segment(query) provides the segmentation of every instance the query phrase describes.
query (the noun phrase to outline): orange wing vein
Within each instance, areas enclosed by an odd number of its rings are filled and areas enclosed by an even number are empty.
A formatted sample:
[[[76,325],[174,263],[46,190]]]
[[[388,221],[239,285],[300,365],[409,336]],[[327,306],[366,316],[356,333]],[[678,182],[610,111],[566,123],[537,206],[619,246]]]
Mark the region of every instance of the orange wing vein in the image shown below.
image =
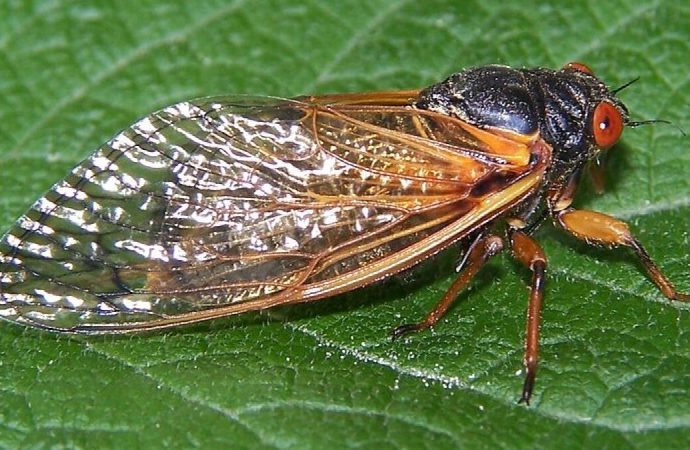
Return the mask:
[[[324,298],[369,284],[412,266],[475,231],[533,193],[540,184],[551,153],[542,140],[517,140],[489,135],[460,121],[407,106],[416,90],[365,95],[313,97],[296,100],[242,98],[213,98],[176,104],[145,117],[98,149],[33,205],[0,241],[0,316],[15,321],[65,331],[113,332],[164,327],[274,306]]]

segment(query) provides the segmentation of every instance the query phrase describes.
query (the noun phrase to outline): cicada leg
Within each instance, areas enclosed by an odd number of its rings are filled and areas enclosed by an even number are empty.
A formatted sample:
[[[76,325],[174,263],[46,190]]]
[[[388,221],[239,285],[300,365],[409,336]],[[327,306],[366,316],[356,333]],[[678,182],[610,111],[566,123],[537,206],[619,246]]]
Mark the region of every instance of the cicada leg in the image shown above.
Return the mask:
[[[431,312],[427,315],[425,319],[417,323],[402,325],[396,328],[391,332],[391,336],[394,340],[406,334],[426,329],[434,326],[447,311],[456,299],[458,295],[467,285],[490,258],[502,250],[503,246],[502,238],[492,235],[481,236],[474,241],[460,265],[460,272],[458,277],[449,288],[444,295]]]
[[[510,237],[511,248],[516,259],[532,272],[532,277],[527,314],[524,360],[523,361],[526,372],[521,398],[518,403],[524,403],[529,404],[535,382],[538,365],[539,341],[539,330],[544,292],[544,285],[547,262],[544,253],[539,244],[525,233],[518,230],[510,230]]]
[[[640,242],[630,232],[627,224],[610,216],[594,211],[570,209],[566,209],[555,214],[556,220],[561,227],[577,238],[591,244],[603,245],[608,247],[623,246],[631,248],[635,253],[651,279],[659,289],[663,295],[672,300],[683,301],[690,301],[690,295],[678,292],[672,284],[653,261]]]
[[[603,160],[601,155],[600,157],[591,161],[588,168],[590,178],[592,182],[594,189],[597,194],[602,194],[605,190],[606,179],[605,176],[605,163]]]

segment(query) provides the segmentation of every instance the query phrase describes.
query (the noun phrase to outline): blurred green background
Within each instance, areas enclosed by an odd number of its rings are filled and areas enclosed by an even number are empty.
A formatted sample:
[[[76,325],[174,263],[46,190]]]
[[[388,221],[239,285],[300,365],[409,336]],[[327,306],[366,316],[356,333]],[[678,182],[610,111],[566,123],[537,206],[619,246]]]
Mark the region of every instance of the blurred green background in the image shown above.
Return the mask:
[[[551,261],[542,329],[542,361],[532,407],[518,406],[528,274],[506,256],[498,257],[435,329],[392,344],[387,336],[393,326],[423,317],[453,279],[452,269],[431,283],[377,287],[315,305],[229,319],[180,330],[123,338],[71,338],[0,323],[0,448],[393,448],[688,448],[690,428],[690,307],[663,299],[627,252],[591,250],[547,226],[537,234]],[[573,1],[551,6],[539,2],[467,1],[195,1],[2,1],[0,9],[0,224],[3,231],[44,191],[105,140],[143,115],[164,105],[199,96],[240,93],[286,96],[315,93],[411,88],[429,85],[462,68],[486,63],[556,67],[573,60],[585,62],[613,87],[640,75],[641,80],[621,94],[635,119],[664,118],[690,130],[687,110],[690,9],[681,2]],[[690,291],[690,142],[671,126],[657,125],[627,131],[622,143],[610,152],[607,194],[597,198],[586,186],[577,204],[625,218],[678,288]]]

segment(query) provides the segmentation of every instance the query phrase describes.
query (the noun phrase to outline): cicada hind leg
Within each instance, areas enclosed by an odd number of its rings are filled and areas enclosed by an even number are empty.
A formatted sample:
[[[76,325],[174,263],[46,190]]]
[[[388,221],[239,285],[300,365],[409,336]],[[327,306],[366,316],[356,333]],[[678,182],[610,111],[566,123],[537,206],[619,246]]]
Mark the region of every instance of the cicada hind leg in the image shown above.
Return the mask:
[[[534,387],[538,362],[539,340],[539,328],[546,269],[546,258],[539,244],[522,231],[511,229],[509,233],[512,252],[518,261],[531,270],[533,275],[531,283],[527,319],[524,363],[526,374],[522,393],[519,402],[528,404]],[[471,246],[460,266],[460,272],[457,278],[431,312],[427,315],[425,319],[417,323],[403,325],[393,329],[392,338],[396,339],[406,334],[426,329],[434,326],[447,311],[461,292],[489,259],[503,249],[503,240],[499,237],[494,235],[478,236]]]
[[[484,236],[482,235],[475,239],[466,254],[465,258],[461,263],[458,277],[452,284],[441,299],[430,313],[422,321],[415,323],[402,325],[396,328],[391,332],[391,336],[394,340],[399,338],[404,335],[429,328],[435,325],[443,316],[452,305],[457,298],[459,293],[464,289],[489,259],[501,251],[503,247],[503,240],[497,236],[492,235]]]

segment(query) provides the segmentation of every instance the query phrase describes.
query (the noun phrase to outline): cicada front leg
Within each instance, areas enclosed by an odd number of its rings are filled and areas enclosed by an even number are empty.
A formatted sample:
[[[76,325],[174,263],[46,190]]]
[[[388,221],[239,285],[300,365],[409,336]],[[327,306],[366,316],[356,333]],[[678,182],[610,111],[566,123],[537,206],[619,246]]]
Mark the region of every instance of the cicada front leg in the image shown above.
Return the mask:
[[[681,301],[690,301],[690,295],[678,292],[676,289],[651,258],[640,242],[632,235],[626,223],[605,214],[593,211],[572,209],[569,208],[555,213],[555,219],[560,226],[577,238],[591,244],[609,247],[624,246],[633,250],[651,279],[657,286],[663,295],[672,300]]]

